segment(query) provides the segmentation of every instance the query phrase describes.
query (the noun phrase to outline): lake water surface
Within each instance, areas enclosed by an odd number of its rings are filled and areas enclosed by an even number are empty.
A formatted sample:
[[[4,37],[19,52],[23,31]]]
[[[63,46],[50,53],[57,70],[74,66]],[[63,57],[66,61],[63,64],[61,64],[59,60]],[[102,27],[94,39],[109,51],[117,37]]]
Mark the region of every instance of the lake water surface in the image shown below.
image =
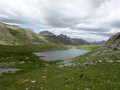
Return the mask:
[[[64,60],[76,57],[85,53],[89,52],[89,50],[84,50],[73,48],[66,50],[58,50],[52,51],[38,52],[34,53],[35,55],[40,56],[46,56],[41,58],[44,59],[42,60],[49,61],[60,60]]]

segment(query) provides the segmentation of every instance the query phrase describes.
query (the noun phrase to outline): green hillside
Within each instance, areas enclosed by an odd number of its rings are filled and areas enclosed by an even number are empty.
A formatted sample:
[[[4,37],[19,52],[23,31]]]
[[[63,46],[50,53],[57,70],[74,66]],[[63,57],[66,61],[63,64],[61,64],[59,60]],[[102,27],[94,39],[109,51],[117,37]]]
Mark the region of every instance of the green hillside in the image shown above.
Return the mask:
[[[31,44],[35,45],[39,45],[44,44],[49,42],[43,38],[41,38],[38,34],[33,31],[28,29],[20,28],[14,29],[6,26],[6,24],[3,25],[5,26],[0,26],[0,42],[1,44],[16,45],[22,44],[33,45]]]

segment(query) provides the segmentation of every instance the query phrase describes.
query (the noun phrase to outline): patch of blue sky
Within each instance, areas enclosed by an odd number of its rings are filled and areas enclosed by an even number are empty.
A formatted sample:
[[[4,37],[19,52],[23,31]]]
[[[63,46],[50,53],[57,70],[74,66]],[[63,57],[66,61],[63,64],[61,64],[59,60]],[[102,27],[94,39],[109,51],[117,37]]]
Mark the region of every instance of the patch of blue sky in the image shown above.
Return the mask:
[[[27,28],[32,29],[37,33],[41,32],[40,31],[45,29],[46,28],[41,26],[37,27],[34,27],[21,24],[20,27],[23,28]]]

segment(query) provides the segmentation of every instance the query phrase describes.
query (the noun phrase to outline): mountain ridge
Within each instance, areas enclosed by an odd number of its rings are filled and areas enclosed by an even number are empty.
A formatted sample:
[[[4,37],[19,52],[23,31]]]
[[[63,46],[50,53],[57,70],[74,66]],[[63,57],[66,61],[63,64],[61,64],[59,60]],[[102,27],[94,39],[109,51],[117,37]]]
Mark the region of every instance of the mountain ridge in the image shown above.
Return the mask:
[[[106,43],[106,41],[104,40],[102,41],[96,41],[90,43],[93,45],[101,45]]]
[[[21,27],[17,25],[13,25],[2,23],[0,21],[0,44],[9,45],[39,45],[37,46],[44,44],[55,44],[70,45],[87,45],[91,44],[89,42],[82,39],[79,39],[71,38],[66,35],[61,34],[57,36],[53,33],[48,31],[42,31],[39,33],[35,33],[32,29],[26,28],[21,28]]]
[[[20,45],[22,44],[25,45],[23,44],[28,45],[32,44],[35,45],[39,45],[45,43],[46,43],[46,41],[42,39],[41,38],[39,35],[32,30],[27,28],[28,29],[24,28],[20,28],[20,27],[16,25],[12,25],[1,23],[0,24],[0,44],[11,45]]]
[[[91,44],[87,41],[82,39],[72,38],[68,37],[67,35],[61,34],[56,36],[56,35],[49,31],[42,31],[42,34],[40,31],[39,35],[45,37],[48,41],[58,44],[72,45],[88,45]]]

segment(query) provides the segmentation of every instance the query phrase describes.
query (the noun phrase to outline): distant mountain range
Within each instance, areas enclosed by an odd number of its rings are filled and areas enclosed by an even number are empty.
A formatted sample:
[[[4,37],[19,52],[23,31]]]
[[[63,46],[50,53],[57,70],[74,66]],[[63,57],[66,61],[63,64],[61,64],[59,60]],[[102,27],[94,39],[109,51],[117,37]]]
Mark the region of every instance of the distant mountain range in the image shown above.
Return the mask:
[[[102,40],[104,41],[97,41],[90,43],[93,45],[101,45],[106,43],[106,41]]]
[[[47,31],[43,31],[39,33],[39,35],[45,37],[45,39],[46,39],[50,42],[58,44],[72,45],[89,45],[90,43],[89,42],[82,39],[72,38],[71,38],[66,35],[61,34],[57,36],[51,32]]]
[[[85,40],[76,38],[71,38],[66,35],[61,34],[59,35],[58,36],[51,32],[47,31],[42,31],[39,33],[35,33],[32,29],[24,28],[20,28],[20,27],[16,25],[12,25],[3,23],[0,23],[0,44],[9,45],[36,45],[38,46],[44,44],[56,44],[71,45],[87,45],[92,44],[97,45],[106,43],[104,42],[106,41],[96,42],[91,43]]]

